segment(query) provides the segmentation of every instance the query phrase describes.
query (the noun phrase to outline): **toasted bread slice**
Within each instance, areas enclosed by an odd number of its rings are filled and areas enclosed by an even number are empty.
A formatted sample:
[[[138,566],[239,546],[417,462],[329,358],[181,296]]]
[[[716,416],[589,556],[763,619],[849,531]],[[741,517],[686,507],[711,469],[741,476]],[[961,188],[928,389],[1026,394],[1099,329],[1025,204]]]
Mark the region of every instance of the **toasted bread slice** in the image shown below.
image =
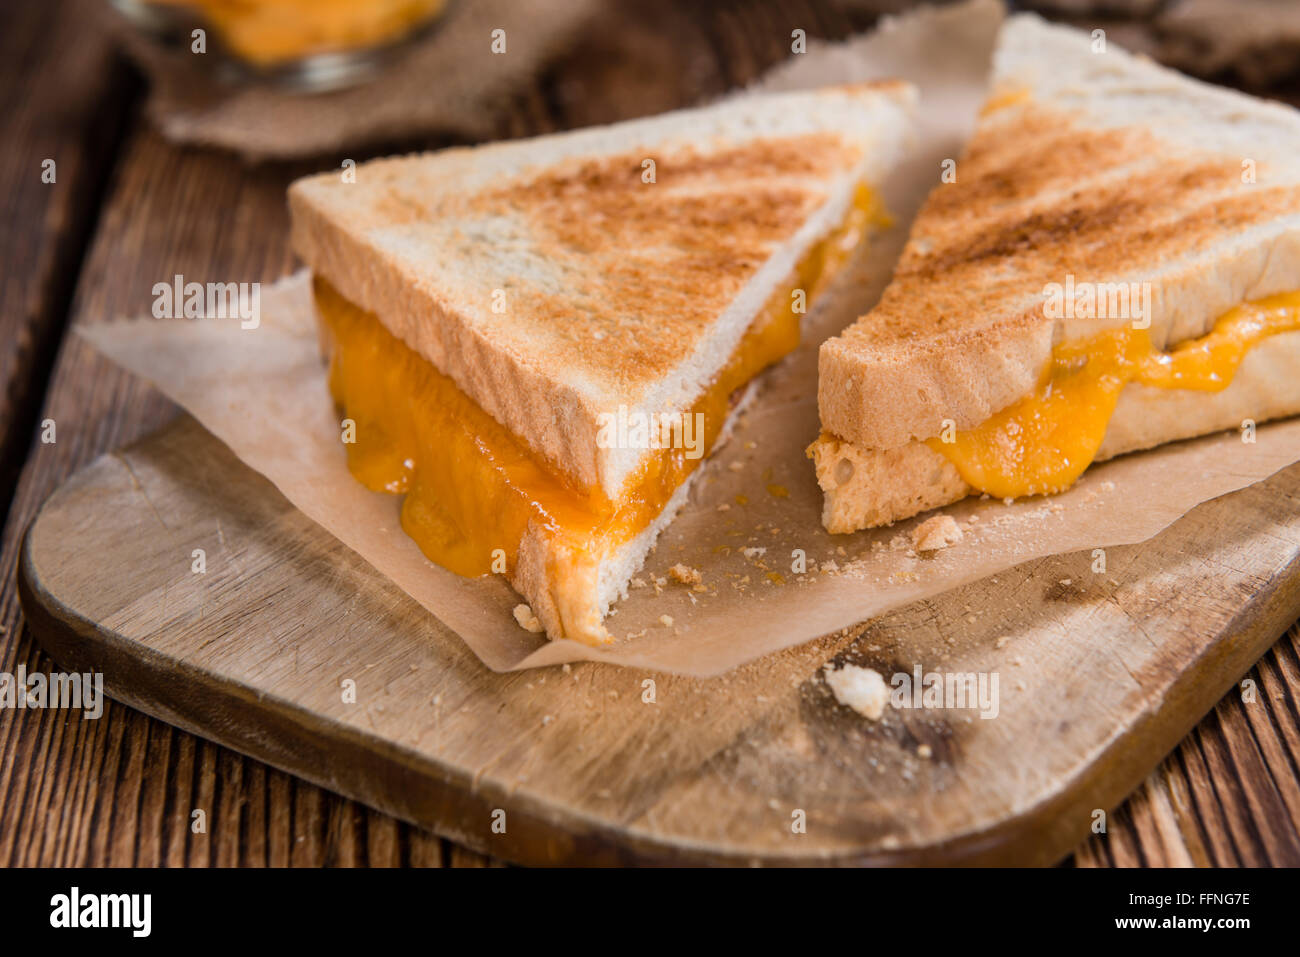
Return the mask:
[[[332,389],[370,451],[349,450],[354,472],[371,487],[406,493],[402,523],[431,558],[464,574],[500,571],[525,596],[548,635],[598,643],[609,639],[601,621],[687,495],[695,467],[642,442],[611,441],[605,430],[616,415],[708,415],[712,444],[725,436],[730,398],[798,340],[793,290],[812,295],[847,254],[844,241],[869,222],[870,192],[905,149],[915,92],[905,84],[883,83],[786,94],[742,96],[713,106],[607,127],[488,146],[386,160],[299,181],[289,189],[293,244],[318,278],[317,297],[332,354]],[[463,411],[458,424],[445,422],[452,406]]]
[[[355,169],[355,180],[335,172],[297,181],[289,192],[293,248],[315,273],[326,277],[347,299],[379,317],[392,333],[446,374],[488,413],[575,481],[615,496],[641,459],[635,450],[599,447],[599,415],[620,407],[672,412],[688,407],[735,350],[757,311],[816,241],[841,223],[860,183],[876,184],[900,156],[915,92],[903,83],[885,83],[729,100],[716,106],[528,140],[369,162]]]
[[[1077,32],[1026,14],[1009,18],[998,41],[989,98],[953,182],[938,184],[919,214],[893,279],[876,308],[819,350],[819,403],[824,436],[810,450],[827,497],[825,522],[834,532],[887,523],[960,498],[972,487],[933,443],[946,429],[969,432],[1034,393],[1061,347],[1146,322],[1151,348],[1162,351],[1212,332],[1221,316],[1238,305],[1300,288],[1300,112],[1198,82]],[[1267,356],[1289,354],[1280,340],[1243,366],[1228,393],[1159,389],[1134,382],[1125,387],[1096,456],[1102,458],[1240,424],[1237,413],[1250,406],[1256,420],[1300,412],[1294,391]],[[1145,301],[1142,309],[1062,309],[1050,292],[1078,285],[1102,295],[1124,288]]]

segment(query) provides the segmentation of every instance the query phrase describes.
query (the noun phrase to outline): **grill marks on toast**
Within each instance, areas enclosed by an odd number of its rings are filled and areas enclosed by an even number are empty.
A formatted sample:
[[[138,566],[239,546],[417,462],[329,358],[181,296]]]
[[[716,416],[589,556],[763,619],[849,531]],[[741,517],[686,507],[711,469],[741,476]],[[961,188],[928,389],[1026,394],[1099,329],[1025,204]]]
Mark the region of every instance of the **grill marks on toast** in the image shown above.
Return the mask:
[[[946,188],[933,191],[926,203],[926,213],[938,217],[985,218],[989,215],[1011,214],[1013,207],[1040,202],[1045,198],[1077,192],[1079,184],[1119,165],[1126,169],[1131,163],[1150,164],[1151,140],[1144,132],[1130,129],[1091,131],[1084,135],[1071,124],[1063,125],[1060,113],[1027,107],[1004,119],[1005,135],[974,139],[958,165],[956,189]]]
[[[854,164],[858,153],[831,134],[819,133],[750,143],[711,151],[679,150],[665,154],[643,151],[576,163],[475,196],[463,213],[470,218],[516,216],[521,233],[547,258],[547,283],[525,283],[512,310],[532,342],[556,349],[581,349],[582,363],[619,388],[657,380],[678,364],[779,245],[787,241],[827,198],[823,184]],[[642,162],[655,160],[655,183],[644,183]]]
[[[1041,321],[1042,286],[1073,273],[1078,280],[1100,281],[1192,255],[1228,232],[1276,219],[1278,208],[1300,208],[1300,187],[1241,183],[1240,160],[1207,155],[1171,160],[1143,129],[1089,130],[1076,126],[1068,115],[1040,106],[1025,106],[1016,122],[1005,124],[1005,135],[977,138],[968,157],[958,164],[958,183],[938,187],[922,209],[892,281],[873,313],[846,332],[842,339],[868,356],[878,350],[944,348],[989,326]],[[1098,176],[1093,170],[1101,151],[1107,155],[1106,166],[1121,172]],[[972,322],[973,312],[986,317]]]

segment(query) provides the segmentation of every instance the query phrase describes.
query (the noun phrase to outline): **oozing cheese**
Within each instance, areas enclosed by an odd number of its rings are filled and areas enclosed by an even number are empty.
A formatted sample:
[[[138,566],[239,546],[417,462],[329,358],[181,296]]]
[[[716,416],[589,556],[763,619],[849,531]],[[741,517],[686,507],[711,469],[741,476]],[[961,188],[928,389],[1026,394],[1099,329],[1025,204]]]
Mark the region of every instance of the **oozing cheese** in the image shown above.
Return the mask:
[[[927,445],[950,459],[966,482],[976,490],[1004,498],[1060,492],[1074,483],[1097,455],[1122,389],[1130,383],[1166,388],[1219,391],[1230,385],[1247,351],[1264,337],[1300,328],[1300,293],[1287,293],[1243,304],[1222,315],[1208,334],[1163,353],[1154,347],[1147,331],[1126,326],[1089,339],[1059,344],[1036,391],[973,429],[957,432],[950,443],[941,436],[927,440]]]
[[[329,387],[342,416],[353,423],[346,448],[351,474],[372,490],[405,495],[400,516],[405,531],[431,560],[461,575],[473,576],[495,571],[513,572],[517,548],[530,521],[538,522],[573,551],[598,558],[647,527],[701,460],[678,448],[655,449],[614,502],[599,487],[581,488],[534,455],[526,444],[486,413],[450,379],[388,332],[376,317],[347,301],[322,278],[314,278],[314,293],[330,362]],[[800,317],[792,308],[792,288],[804,288],[809,302],[821,285],[847,258],[868,225],[880,215],[870,192],[861,188],[843,226],[806,255],[789,281],[772,295],[717,378],[688,411],[703,414],[703,450],[706,455],[721,431],[734,392],[798,345]]]

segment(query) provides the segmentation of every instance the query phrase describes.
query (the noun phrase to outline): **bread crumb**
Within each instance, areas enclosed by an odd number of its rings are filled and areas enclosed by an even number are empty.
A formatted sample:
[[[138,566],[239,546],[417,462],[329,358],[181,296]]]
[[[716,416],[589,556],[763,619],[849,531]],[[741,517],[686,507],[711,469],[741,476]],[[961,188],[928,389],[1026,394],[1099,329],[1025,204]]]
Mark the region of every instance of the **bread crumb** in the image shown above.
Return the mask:
[[[660,623],[666,627],[672,627],[674,623],[674,619],[670,616],[665,614],[659,617]]]
[[[723,503],[717,506],[717,512],[725,512],[730,510],[731,506],[727,503]]]
[[[519,626],[532,633],[540,633],[544,631],[543,626],[528,604],[520,603],[513,608],[513,615]]]
[[[744,463],[736,461],[729,463],[727,467],[730,471],[737,472],[742,471],[745,467]]]
[[[746,547],[742,549],[743,556],[747,558],[761,557],[765,555],[766,549],[765,547]]]
[[[927,520],[913,530],[913,546],[917,552],[931,552],[946,548],[961,541],[963,535],[960,528],[952,517],[947,515],[938,515]]]
[[[824,668],[825,679],[837,701],[873,721],[881,719],[889,697],[889,691],[882,675],[873,669],[848,664],[836,671],[828,664]]]
[[[1109,481],[1105,481],[1100,484],[1100,490],[1103,492],[1110,492],[1114,490],[1115,486],[1113,482]]]
[[[926,744],[920,744],[917,749],[917,756],[922,759],[929,759],[932,755],[932,750],[930,746]]]
[[[679,563],[672,566],[669,570],[669,577],[682,584],[687,585],[699,585],[702,581],[702,574],[698,569]]]

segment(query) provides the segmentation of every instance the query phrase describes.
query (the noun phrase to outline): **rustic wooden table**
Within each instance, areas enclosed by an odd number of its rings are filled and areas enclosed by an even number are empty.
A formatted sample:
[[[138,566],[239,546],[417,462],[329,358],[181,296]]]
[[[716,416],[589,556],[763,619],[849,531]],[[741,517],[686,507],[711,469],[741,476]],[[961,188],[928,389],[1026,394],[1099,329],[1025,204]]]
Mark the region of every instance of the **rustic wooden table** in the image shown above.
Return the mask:
[[[83,0],[4,3],[0,19],[0,176],[4,191],[0,243],[0,501],[7,506],[0,557],[0,672],[50,670],[22,623],[13,585],[20,536],[46,496],[79,467],[169,421],[177,410],[155,392],[110,365],[68,332],[74,323],[148,311],[153,283],[177,273],[270,281],[293,269],[283,197],[291,178],[340,160],[249,168],[220,153],[172,147],[152,131],[141,110],[143,84],[117,55]],[[0,865],[375,865],[484,866],[495,862],[110,701],[97,722],[59,711],[0,711]],[[1111,819],[1109,833],[1089,840],[1070,860],[1077,865],[1300,865],[1300,630],[1295,625],[1250,673],[1260,701],[1246,709],[1235,692],[1224,698]],[[813,0],[720,4],[704,12],[682,3],[631,4],[502,111],[501,136],[525,135],[667,109],[745,82],[785,55],[791,24],[833,39],[870,26],[870,16]],[[208,808],[207,833],[190,832],[192,808]],[[41,423],[56,422],[56,442],[41,442]],[[54,184],[41,181],[46,158],[57,163]],[[404,149],[442,144],[402,143]]]

